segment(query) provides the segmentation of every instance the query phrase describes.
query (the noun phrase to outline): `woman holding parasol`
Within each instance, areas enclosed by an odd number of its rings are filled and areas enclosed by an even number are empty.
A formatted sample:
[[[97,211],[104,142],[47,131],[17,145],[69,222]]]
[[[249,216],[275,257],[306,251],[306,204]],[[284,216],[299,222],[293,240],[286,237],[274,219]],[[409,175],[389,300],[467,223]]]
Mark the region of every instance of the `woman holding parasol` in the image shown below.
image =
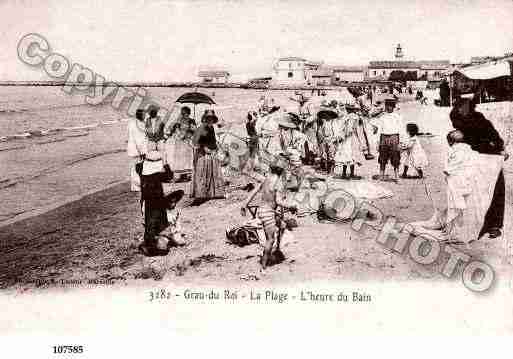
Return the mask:
[[[218,118],[213,110],[205,110],[201,121],[202,123],[193,136],[192,142],[195,147],[194,165],[192,186],[191,197],[199,201],[206,201],[210,199],[221,198],[225,197],[224,183],[221,172],[221,168],[217,153],[218,146],[214,126],[214,124],[218,122]]]

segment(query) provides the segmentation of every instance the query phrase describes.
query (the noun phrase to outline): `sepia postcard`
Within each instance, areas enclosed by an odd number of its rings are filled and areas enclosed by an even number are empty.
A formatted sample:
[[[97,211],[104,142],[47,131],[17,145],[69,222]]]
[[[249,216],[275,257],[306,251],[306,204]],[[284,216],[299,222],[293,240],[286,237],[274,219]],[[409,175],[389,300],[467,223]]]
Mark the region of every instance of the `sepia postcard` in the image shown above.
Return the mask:
[[[257,0],[15,1],[0,1],[0,267],[1,345],[13,357],[60,357],[151,356],[166,352],[196,357],[233,352],[262,356],[276,354],[266,345],[287,342],[284,356],[292,353],[315,338],[394,335],[433,336],[510,336],[513,332],[512,166],[513,94],[513,2],[508,0],[357,1]],[[382,356],[379,345],[359,344],[353,355],[362,355],[362,347]]]

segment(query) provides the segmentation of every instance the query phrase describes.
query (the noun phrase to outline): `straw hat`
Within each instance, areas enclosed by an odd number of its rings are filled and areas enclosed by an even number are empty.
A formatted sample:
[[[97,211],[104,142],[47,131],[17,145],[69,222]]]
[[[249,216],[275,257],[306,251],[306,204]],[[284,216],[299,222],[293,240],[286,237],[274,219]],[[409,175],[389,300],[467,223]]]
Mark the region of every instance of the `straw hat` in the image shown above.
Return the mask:
[[[278,125],[279,126],[285,128],[293,129],[297,129],[299,128],[297,123],[295,122],[293,117],[291,114],[287,113],[281,118],[276,121]]]
[[[319,118],[323,118],[328,120],[332,120],[338,117],[338,114],[336,110],[330,107],[325,106],[321,106],[321,107],[317,113],[317,117]]]
[[[271,114],[279,110],[280,108],[280,106],[274,106],[267,112],[270,114]]]
[[[351,112],[355,112],[361,109],[357,106],[353,104],[346,104],[345,107],[346,111]]]

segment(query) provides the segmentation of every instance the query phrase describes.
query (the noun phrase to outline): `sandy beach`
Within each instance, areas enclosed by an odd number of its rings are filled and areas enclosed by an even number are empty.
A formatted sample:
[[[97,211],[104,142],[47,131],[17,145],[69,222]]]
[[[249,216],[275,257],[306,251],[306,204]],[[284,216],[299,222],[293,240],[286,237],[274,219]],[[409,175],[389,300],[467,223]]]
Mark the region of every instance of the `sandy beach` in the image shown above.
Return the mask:
[[[3,198],[8,207],[25,211],[24,197],[29,202],[33,195],[39,205],[53,208],[0,227],[0,287],[6,289],[45,290],[76,282],[91,280],[106,281],[129,286],[139,281],[181,284],[239,284],[249,281],[284,284],[325,280],[344,281],[448,281],[440,273],[440,263],[429,266],[416,265],[407,255],[400,255],[376,242],[377,231],[368,228],[358,232],[351,229],[351,224],[319,223],[314,215],[298,218],[299,227],[293,230],[293,240],[284,244],[285,262],[269,268],[265,275],[260,275],[258,260],[261,250],[256,244],[240,248],[226,243],[225,230],[230,224],[240,224],[243,220],[239,213],[241,202],[248,194],[240,188],[251,181],[243,176],[232,177],[226,200],[215,200],[193,208],[188,200],[182,201],[182,221],[188,245],[174,249],[165,257],[147,258],[138,253],[137,244],[143,233],[138,193],[129,192],[127,164],[123,143],[125,123],[117,123],[85,136],[73,138],[73,147],[83,149],[80,160],[52,151],[59,142],[46,144],[45,167],[55,157],[63,157],[70,165],[47,170],[41,165],[39,172],[28,181],[1,189]],[[414,102],[404,102],[400,110],[406,122],[417,122],[422,132],[431,132],[434,136],[420,139],[431,163],[424,175],[436,202],[445,200],[445,189],[441,172],[446,150],[445,135],[450,128],[447,108],[420,105]],[[405,223],[429,218],[433,210],[420,180],[404,179],[397,184],[387,183],[382,185],[395,193],[392,198],[379,200],[374,203],[386,215],[393,215]],[[499,281],[511,279],[511,187],[507,185],[505,225],[502,238],[496,239],[485,238],[460,251],[492,265]],[[378,171],[374,160],[365,162],[358,172],[367,180]],[[510,160],[505,166],[507,184],[513,171]],[[37,193],[55,191],[51,198],[37,199]],[[92,192],[81,199],[70,200],[69,194],[82,194]],[[23,158],[30,162],[30,148],[25,148]],[[173,186],[188,191],[188,183]],[[102,155],[86,154],[92,147]],[[115,137],[119,140],[114,143],[104,140]],[[502,132],[505,124],[495,124]],[[68,197],[59,198],[59,193],[66,193]]]

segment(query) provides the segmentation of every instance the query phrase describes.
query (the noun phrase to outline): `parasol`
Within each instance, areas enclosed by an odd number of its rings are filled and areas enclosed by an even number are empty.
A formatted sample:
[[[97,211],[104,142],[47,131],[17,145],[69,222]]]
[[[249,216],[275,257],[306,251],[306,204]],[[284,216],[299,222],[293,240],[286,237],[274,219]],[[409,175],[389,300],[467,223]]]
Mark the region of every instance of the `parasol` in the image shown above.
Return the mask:
[[[180,96],[176,101],[178,103],[190,103],[194,104],[194,119],[195,117],[195,109],[197,104],[204,104],[213,105],[216,103],[215,102],[212,98],[205,94],[198,92],[189,92]]]
[[[201,103],[208,104],[215,104],[215,101],[207,95],[199,92],[191,92],[181,95],[176,101],[176,102],[181,103],[191,103],[196,105]]]

